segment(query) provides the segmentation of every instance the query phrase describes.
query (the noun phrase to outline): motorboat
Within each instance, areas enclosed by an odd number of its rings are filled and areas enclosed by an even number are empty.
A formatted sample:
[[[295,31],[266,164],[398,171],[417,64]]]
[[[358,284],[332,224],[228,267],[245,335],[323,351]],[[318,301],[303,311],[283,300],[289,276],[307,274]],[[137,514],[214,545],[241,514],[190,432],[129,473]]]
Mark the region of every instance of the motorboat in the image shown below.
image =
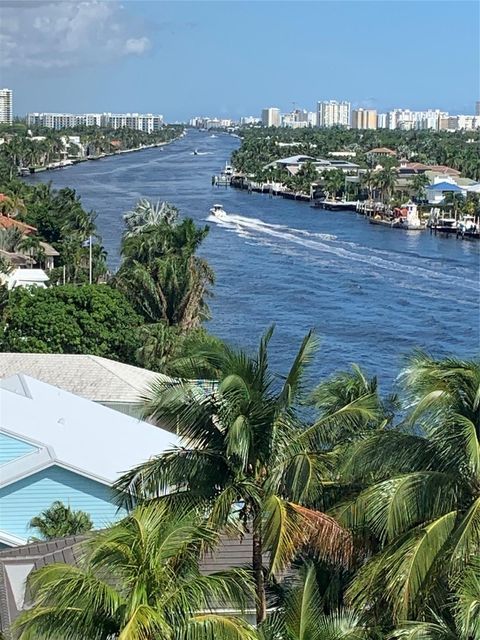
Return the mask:
[[[199,153],[198,149],[196,149],[193,151],[193,155],[199,155]]]
[[[214,216],[219,219],[225,219],[227,216],[227,214],[223,208],[223,205],[219,204],[214,204],[212,208],[210,209],[210,213]]]
[[[457,232],[457,236],[464,238],[471,238],[480,239],[480,220],[470,215],[465,215],[458,221]]]
[[[391,227],[409,230],[424,230],[424,225],[418,215],[418,209],[416,203],[409,202],[398,207],[394,209],[394,221]]]

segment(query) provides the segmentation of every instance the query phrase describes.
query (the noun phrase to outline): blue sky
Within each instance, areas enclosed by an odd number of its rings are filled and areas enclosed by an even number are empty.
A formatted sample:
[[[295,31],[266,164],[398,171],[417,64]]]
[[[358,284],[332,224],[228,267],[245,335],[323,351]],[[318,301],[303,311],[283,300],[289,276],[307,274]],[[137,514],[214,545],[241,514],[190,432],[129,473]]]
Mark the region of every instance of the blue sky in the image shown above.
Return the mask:
[[[0,10],[1,53],[0,84],[14,89],[14,110],[18,115],[30,111],[134,111],[163,113],[169,121],[182,120],[195,115],[257,115],[263,106],[276,106],[288,111],[293,104],[313,110],[318,99],[349,99],[353,104],[384,110],[395,107],[425,108],[436,107],[455,113],[473,113],[475,100],[479,100],[479,3],[471,1],[341,1],[237,1],[195,2],[137,1],[3,0]]]

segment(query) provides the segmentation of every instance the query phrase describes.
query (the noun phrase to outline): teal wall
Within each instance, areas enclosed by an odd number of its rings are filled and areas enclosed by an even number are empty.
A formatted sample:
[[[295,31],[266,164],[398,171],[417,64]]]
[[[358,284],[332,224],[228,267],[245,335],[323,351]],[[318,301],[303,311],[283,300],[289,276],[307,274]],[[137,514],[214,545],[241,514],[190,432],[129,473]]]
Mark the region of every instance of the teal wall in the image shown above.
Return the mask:
[[[107,486],[57,466],[54,466],[0,489],[0,529],[6,532],[25,539],[36,533],[28,527],[29,521],[52,504],[55,500],[59,500],[76,510],[80,509],[90,514],[95,528],[102,528],[122,516],[125,512],[119,512],[117,506],[113,503],[112,490]]]
[[[4,433],[0,433],[0,466],[11,461],[38,450],[35,446],[18,439],[10,436]]]

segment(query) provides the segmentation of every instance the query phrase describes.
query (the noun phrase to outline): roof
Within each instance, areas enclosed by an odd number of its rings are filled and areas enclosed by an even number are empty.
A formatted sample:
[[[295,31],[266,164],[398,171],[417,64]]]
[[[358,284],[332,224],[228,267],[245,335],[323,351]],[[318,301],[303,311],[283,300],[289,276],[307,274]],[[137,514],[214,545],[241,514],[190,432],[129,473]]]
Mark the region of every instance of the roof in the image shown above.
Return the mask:
[[[78,562],[80,555],[80,545],[87,536],[70,536],[46,542],[36,542],[5,550],[0,551],[0,631],[7,635],[11,625],[25,607],[25,582],[30,572],[44,566],[59,562],[74,565]],[[227,570],[234,567],[244,567],[251,564],[251,552],[252,538],[250,533],[242,537],[233,538],[221,537],[218,547],[213,554],[209,554],[200,561],[200,573],[207,575],[213,572]]]
[[[58,251],[51,245],[45,242],[41,241],[39,243],[42,248],[46,257],[47,256],[55,257],[60,255]]]
[[[396,152],[388,148],[384,147],[379,147],[381,148],[374,148],[367,152],[367,153],[372,154],[385,154],[395,156]]]
[[[29,264],[29,259],[25,255],[14,252],[8,252],[0,249],[0,256],[4,258],[14,266],[23,266]]]
[[[6,283],[9,290],[18,286],[28,286],[32,285],[45,287],[45,284],[49,279],[48,275],[42,269],[22,268],[17,268],[7,274],[2,276],[3,279]]]
[[[445,182],[441,182],[425,187],[429,191],[452,192],[462,192],[462,189],[457,185],[449,182],[443,181]]]
[[[8,377],[18,373],[23,373],[64,390],[97,402],[135,403],[147,390],[153,381],[163,376],[149,370],[93,355],[73,354],[11,353],[0,353],[0,378]]]
[[[19,374],[0,380],[0,429],[8,436],[16,437],[35,446],[35,451],[2,466],[1,487],[10,484],[48,467],[56,465],[97,481],[110,485],[124,472],[171,447],[179,441],[175,435],[138,419],[90,401],[26,375]]]
[[[33,233],[37,231],[36,227],[32,226],[10,217],[0,214],[0,227],[5,229],[13,227],[18,228],[23,234],[27,234]]]

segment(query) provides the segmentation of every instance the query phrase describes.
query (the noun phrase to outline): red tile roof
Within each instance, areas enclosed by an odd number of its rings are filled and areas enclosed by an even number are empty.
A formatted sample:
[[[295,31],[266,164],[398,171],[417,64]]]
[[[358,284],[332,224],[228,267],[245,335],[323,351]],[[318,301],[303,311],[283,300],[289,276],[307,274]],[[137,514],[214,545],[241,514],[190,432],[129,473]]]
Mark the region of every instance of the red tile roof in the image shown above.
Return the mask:
[[[5,229],[14,227],[19,229],[22,233],[27,235],[35,233],[37,230],[37,228],[10,217],[0,214],[0,227]]]

